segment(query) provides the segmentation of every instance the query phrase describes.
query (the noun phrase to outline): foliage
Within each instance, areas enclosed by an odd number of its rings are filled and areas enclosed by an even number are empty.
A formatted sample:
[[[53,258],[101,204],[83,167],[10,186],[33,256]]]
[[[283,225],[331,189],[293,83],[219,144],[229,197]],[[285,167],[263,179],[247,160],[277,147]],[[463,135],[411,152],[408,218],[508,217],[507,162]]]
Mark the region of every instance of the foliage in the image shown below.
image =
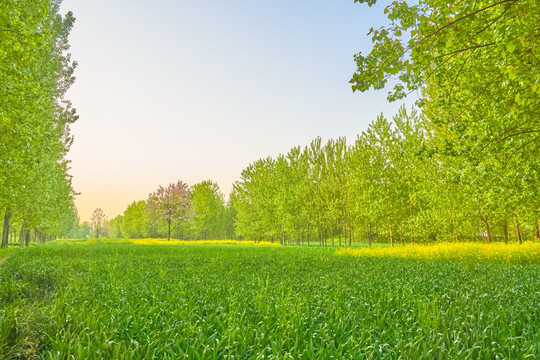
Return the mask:
[[[190,199],[191,191],[188,185],[179,180],[177,183],[172,183],[167,187],[159,186],[157,190],[150,194],[146,204],[145,211],[150,219],[156,224],[160,221],[164,220],[167,224],[167,238],[171,239],[171,225],[173,229],[181,224],[185,221],[190,220],[193,215]]]
[[[358,68],[351,80],[353,90],[382,89],[390,79],[395,84],[388,96],[389,100],[397,100],[416,90],[422,95],[418,102],[425,119],[425,128],[429,136],[426,142],[440,166],[438,191],[447,194],[445,204],[456,238],[461,237],[458,227],[471,220],[455,209],[464,205],[451,202],[454,196],[471,200],[469,206],[476,208],[476,217],[482,219],[487,237],[491,241],[490,224],[502,222],[506,241],[508,222],[513,218],[517,236],[521,240],[518,218],[527,218],[531,227],[540,217],[540,185],[540,163],[537,155],[540,150],[540,132],[538,117],[540,110],[540,75],[538,63],[540,48],[538,44],[540,17],[540,4],[535,0],[459,1],[422,0],[418,2],[394,1],[384,9],[391,23],[379,29],[370,29],[374,47],[368,55],[358,54],[355,58]],[[354,0],[372,5],[374,0]]]
[[[220,191],[217,183],[208,180],[199,183],[192,186],[190,200],[194,215],[190,222],[186,225],[186,237],[197,239],[224,239],[228,238],[227,227],[227,209],[225,205],[224,196]]]
[[[145,209],[146,201],[138,201],[130,204],[123,213],[123,217],[121,225],[121,233],[124,237],[129,238],[138,238],[147,237],[150,233],[150,225],[148,220],[145,216]]]
[[[68,161],[64,158],[72,142],[69,126],[78,118],[69,101],[63,97],[74,80],[73,73],[76,63],[69,58],[67,37],[75,20],[70,11],[63,18],[59,13],[60,1],[54,0],[21,2],[12,0],[1,1],[0,8],[0,151],[2,160],[0,164],[0,210],[3,216],[3,231],[2,246],[6,245],[11,226],[18,226],[21,243],[28,242],[32,229],[35,237],[47,237],[68,233],[76,216],[73,201],[74,194],[68,172]]]
[[[88,238],[90,235],[90,227],[89,222],[85,221],[81,223],[80,224],[79,219],[76,219],[70,231],[67,235],[66,237],[71,239],[75,239]]]
[[[292,148],[286,155],[258,160],[244,169],[240,180],[234,184],[231,201],[237,212],[235,226],[238,234],[249,239],[305,244],[310,244],[310,239],[317,239],[320,245],[383,242],[391,243],[477,240],[486,241],[519,241],[525,236],[531,240],[539,237],[539,203],[535,201],[514,201],[516,194],[527,186],[530,190],[536,186],[531,178],[535,173],[532,168],[512,181],[524,186],[505,186],[498,182],[497,192],[487,192],[483,182],[468,171],[468,161],[462,157],[444,155],[432,147],[438,140],[429,122],[415,110],[409,112],[402,108],[391,121],[380,115],[357,139],[353,145],[347,145],[344,139],[330,140],[324,145],[319,138],[313,140],[309,146]]]
[[[0,266],[0,358],[84,359],[93,358],[116,359],[243,358],[320,359],[340,358],[413,359],[452,358],[457,359],[500,358],[518,359],[540,357],[539,337],[540,312],[538,308],[540,279],[537,265],[516,265],[362,257],[338,256],[324,248],[225,246],[161,246],[97,245],[84,246],[38,246],[11,252],[7,261]]]
[[[233,226],[235,211],[231,204],[226,204],[217,184],[210,181],[203,181],[189,188],[182,182],[181,189],[173,190],[171,186],[178,188],[178,184],[171,184],[168,188],[160,187],[157,192],[150,194],[148,201],[137,201],[130,204],[122,215],[109,222],[110,237],[138,238],[161,237],[185,239],[234,239],[234,230]],[[177,206],[176,210],[171,211],[171,225],[169,229],[168,212],[169,207],[173,210]],[[167,196],[176,197],[177,200],[167,200]],[[170,195],[176,191],[177,195]]]
[[[123,216],[119,215],[114,218],[108,221],[108,236],[112,237],[113,238],[118,238],[122,237],[122,233],[121,228],[122,228]]]

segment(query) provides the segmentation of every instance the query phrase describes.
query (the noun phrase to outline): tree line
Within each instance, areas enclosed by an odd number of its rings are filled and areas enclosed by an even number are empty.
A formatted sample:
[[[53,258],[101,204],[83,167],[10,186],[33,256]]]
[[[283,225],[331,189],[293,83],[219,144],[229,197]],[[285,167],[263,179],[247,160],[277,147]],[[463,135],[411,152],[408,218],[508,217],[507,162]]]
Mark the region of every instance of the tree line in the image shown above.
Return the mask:
[[[305,148],[295,147],[286,155],[258,160],[243,171],[241,180],[235,184],[231,198],[237,211],[236,230],[247,237],[300,243],[314,240],[324,245],[329,241],[384,241],[389,243],[446,240],[457,241],[483,239],[488,242],[533,239],[540,237],[540,45],[540,3],[534,0],[462,1],[423,0],[418,2],[392,1],[384,9],[390,24],[368,31],[374,45],[370,53],[354,55],[357,68],[350,81],[353,91],[381,90],[391,82],[395,85],[388,95],[389,102],[399,100],[412,93],[417,94],[416,110],[408,113],[403,109],[390,121],[381,116],[349,146],[343,138],[324,143],[318,138]],[[377,0],[354,0],[372,6]]]
[[[413,92],[419,95],[415,107],[408,111],[403,107],[391,121],[380,115],[351,145],[341,138],[324,142],[319,137],[304,147],[295,147],[286,154],[258,160],[244,169],[227,202],[211,180],[189,187],[181,182],[157,189],[146,201],[133,202],[122,215],[107,222],[103,211],[96,211],[90,223],[76,226],[71,233],[131,237],[242,238],[300,244],[342,245],[363,242],[409,243],[448,240],[518,241],[540,237],[540,79],[539,65],[540,5],[536,0],[458,1],[425,0],[418,2],[394,1],[384,8],[390,24],[369,31],[374,46],[369,54],[355,54],[357,69],[350,81],[354,92],[385,88],[390,79],[395,85],[387,97],[394,102]],[[10,234],[28,243],[31,228],[35,238],[65,233],[76,217],[66,155],[71,143],[68,127],[77,117],[64,95],[73,80],[74,64],[67,53],[67,36],[74,20],[70,12],[64,17],[58,15],[59,0],[31,1],[31,6],[8,0],[0,4],[0,114],[1,120],[0,209],[4,216],[2,245]],[[354,0],[372,6],[377,0]]]
[[[237,213],[235,227],[238,234],[251,239],[301,244],[342,245],[361,242],[370,244],[374,241],[392,244],[438,241],[507,241],[537,238],[540,213],[537,202],[528,195],[539,191],[538,173],[529,174],[529,182],[522,177],[512,183],[510,178],[489,176],[479,163],[447,150],[430,129],[430,122],[416,111],[408,112],[403,107],[391,122],[381,116],[349,146],[343,137],[324,142],[319,137],[305,147],[295,147],[286,154],[273,158],[261,159],[251,164],[242,172],[241,180],[235,183],[231,201]],[[498,197],[494,189],[501,190]],[[503,190],[498,188],[506,183]]]
[[[181,181],[165,186],[159,186],[157,190],[150,194],[147,200],[135,201],[130,204],[122,214],[108,220],[102,209],[95,209],[90,222],[76,225],[68,236],[76,238],[94,237],[129,238],[169,238],[173,237],[179,239],[235,239],[234,224],[235,212],[230,203],[226,202],[224,196],[221,192],[217,183],[207,180],[196,184],[191,187]]]
[[[349,145],[343,137],[325,142],[316,137],[308,146],[292,148],[288,153],[255,161],[242,171],[240,180],[236,181],[227,203],[216,182],[206,181],[190,187],[181,182],[158,188],[146,201],[132,202],[123,214],[107,222],[95,215],[89,227],[94,235],[108,231],[108,236],[132,238],[172,236],[183,239],[218,239],[231,238],[278,242],[285,244],[335,246],[380,242],[391,244],[420,243],[443,241],[517,241],[540,239],[540,211],[536,195],[540,190],[538,157],[508,158],[516,166],[526,166],[518,177],[513,173],[495,172],[484,163],[488,153],[474,157],[470,151],[460,151],[450,148],[431,120],[415,109],[408,111],[403,106],[391,121],[381,115]]]
[[[60,0],[22,2],[15,0],[3,0],[0,5],[0,212],[3,220],[1,246],[6,246],[10,238],[28,246],[29,240],[42,241],[68,232],[77,218],[73,201],[74,194],[68,172],[68,162],[65,157],[72,142],[69,127],[77,118],[75,111],[64,95],[74,80],[73,71],[77,64],[70,59],[68,36],[75,20],[71,12],[64,16],[59,15]]]
[[[236,213],[234,227],[236,237],[300,244],[348,244],[377,241],[390,243],[479,240],[488,242],[533,240],[540,237],[540,100],[539,46],[540,4],[536,0],[460,1],[423,0],[419,2],[394,1],[384,8],[390,24],[368,31],[374,45],[370,53],[354,55],[357,68],[350,81],[353,91],[382,90],[391,80],[394,85],[388,96],[389,101],[398,101],[414,91],[419,97],[411,112],[402,108],[391,121],[380,115],[351,145],[342,138],[323,142],[319,137],[304,147],[296,147],[276,158],[263,158],[249,165],[234,185],[229,205]],[[372,6],[377,0],[354,0]]]

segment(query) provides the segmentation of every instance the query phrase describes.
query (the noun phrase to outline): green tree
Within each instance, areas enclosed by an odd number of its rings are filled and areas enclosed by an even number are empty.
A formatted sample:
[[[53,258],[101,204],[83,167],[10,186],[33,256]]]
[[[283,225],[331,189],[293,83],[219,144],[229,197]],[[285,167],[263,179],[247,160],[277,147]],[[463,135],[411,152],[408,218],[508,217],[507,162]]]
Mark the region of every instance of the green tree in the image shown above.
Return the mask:
[[[217,183],[207,180],[194,185],[191,191],[191,204],[194,214],[192,220],[189,224],[194,237],[198,239],[221,239],[226,237],[225,222],[225,208],[223,195],[220,191]]]
[[[121,231],[123,219],[123,215],[119,215],[114,218],[110,220],[109,219],[108,228],[108,236],[109,236],[113,238],[119,238],[123,237],[122,231]]]
[[[146,201],[138,201],[130,204],[126,209],[123,214],[123,218],[120,227],[121,232],[125,238],[141,238],[146,237],[150,235],[150,225],[145,214],[145,209]]]
[[[22,4],[17,1],[7,0],[0,3],[0,85],[0,135],[0,205],[4,220],[2,246],[6,244],[12,218],[21,223],[21,237],[28,239],[29,226],[34,226],[51,235],[69,230],[68,222],[74,215],[71,184],[64,158],[72,141],[69,132],[69,126],[77,117],[69,102],[63,97],[74,80],[72,75],[75,65],[66,52],[69,48],[67,37],[75,19],[70,12],[64,18],[58,14],[60,1],[32,1]]]
[[[393,2],[385,8],[391,24],[380,29],[370,29],[374,46],[368,55],[357,54],[356,59],[358,69],[351,79],[353,90],[382,89],[391,78],[396,83],[389,95],[390,100],[400,99],[410,92],[420,90],[421,96],[419,103],[425,117],[430,144],[438,154],[442,187],[450,198],[454,195],[471,200],[473,208],[454,201],[450,209],[455,238],[458,239],[458,226],[468,233],[478,232],[477,225],[482,226],[489,242],[494,222],[501,222],[504,235],[508,238],[506,224],[508,216],[514,218],[516,237],[520,241],[519,219],[526,222],[524,226],[532,234],[538,225],[538,201],[532,203],[527,199],[540,198],[538,187],[539,168],[540,132],[538,117],[540,110],[540,85],[538,31],[540,20],[540,4],[533,0],[470,1],[445,2],[438,0],[428,0],[410,4],[404,1]],[[372,5],[375,1],[355,0]]]

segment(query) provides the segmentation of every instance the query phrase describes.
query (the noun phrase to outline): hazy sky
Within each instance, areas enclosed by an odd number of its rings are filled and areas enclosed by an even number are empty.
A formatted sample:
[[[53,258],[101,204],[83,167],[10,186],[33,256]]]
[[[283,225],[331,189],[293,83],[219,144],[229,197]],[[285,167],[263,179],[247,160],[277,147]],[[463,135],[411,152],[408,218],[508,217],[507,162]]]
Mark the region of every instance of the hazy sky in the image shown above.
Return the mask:
[[[385,91],[353,94],[348,82],[355,68],[352,56],[359,51],[368,52],[372,46],[368,30],[386,23],[382,6],[355,5],[352,0],[228,0],[187,1],[181,0],[64,0],[62,11],[72,10],[77,20],[70,37],[72,57],[79,63],[76,73],[77,80],[68,93],[81,119],[71,128],[76,139],[70,152],[74,188],[81,193],[75,201],[81,218],[87,221],[95,208],[101,207],[110,218],[122,213],[132,201],[143,200],[160,185],[182,180],[191,185],[207,179],[215,180],[227,195],[243,169],[250,163],[260,158],[287,152],[293,146],[306,145],[318,135],[325,139],[346,136],[351,143],[381,111],[388,117],[395,113],[399,104],[387,104]]]

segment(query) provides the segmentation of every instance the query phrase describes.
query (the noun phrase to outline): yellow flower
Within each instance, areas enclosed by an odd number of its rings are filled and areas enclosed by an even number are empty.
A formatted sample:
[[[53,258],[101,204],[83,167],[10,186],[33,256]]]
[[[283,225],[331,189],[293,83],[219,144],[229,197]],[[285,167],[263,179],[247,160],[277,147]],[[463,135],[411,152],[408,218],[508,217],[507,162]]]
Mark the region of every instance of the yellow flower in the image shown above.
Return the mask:
[[[469,260],[483,262],[522,263],[540,263],[540,243],[526,242],[522,244],[514,244],[494,243],[490,244],[480,243],[464,242],[462,243],[441,243],[430,245],[412,245],[388,247],[376,247],[356,249],[351,248],[339,249],[336,251],[336,255],[377,257],[404,258],[435,260],[439,259],[446,260],[458,260],[462,261]]]

